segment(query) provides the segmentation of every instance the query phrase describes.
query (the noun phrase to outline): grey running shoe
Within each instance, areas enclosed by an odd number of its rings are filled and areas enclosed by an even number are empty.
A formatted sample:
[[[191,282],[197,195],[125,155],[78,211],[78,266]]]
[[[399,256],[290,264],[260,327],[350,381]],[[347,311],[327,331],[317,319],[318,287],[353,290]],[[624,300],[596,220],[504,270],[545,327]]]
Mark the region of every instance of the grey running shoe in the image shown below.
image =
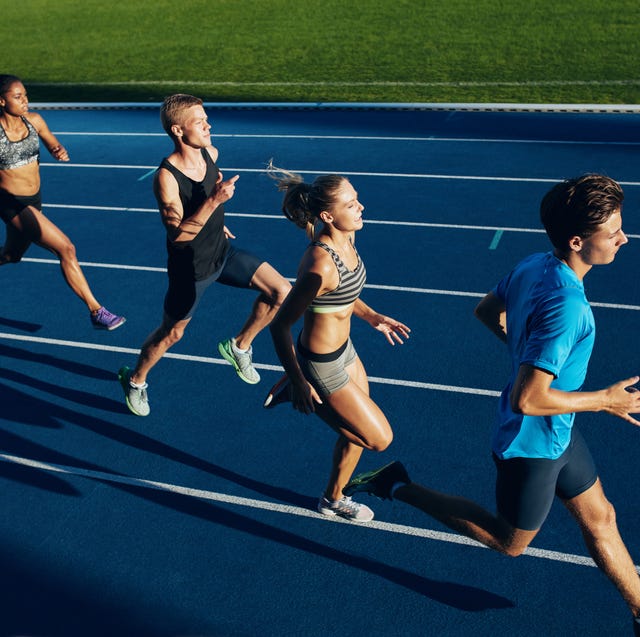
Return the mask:
[[[411,481],[405,468],[400,461],[395,461],[377,470],[357,475],[343,488],[343,492],[346,496],[350,496],[357,492],[364,492],[382,499],[392,499],[391,490],[395,484],[400,483],[409,484]]]
[[[94,313],[90,314],[91,323],[95,329],[101,329],[111,331],[121,326],[126,321],[125,317],[116,315],[110,312],[103,306]]]
[[[147,395],[147,382],[141,387],[134,387],[130,382],[131,371],[127,366],[123,366],[118,373],[118,378],[124,392],[126,404],[130,411],[134,414],[140,416],[147,416],[150,412],[150,407]]]
[[[278,381],[269,391],[269,392],[263,403],[263,408],[272,408],[281,403],[291,401],[291,387],[288,376],[285,373]]]
[[[260,380],[260,376],[253,366],[252,361],[252,350],[251,346],[245,353],[237,350],[235,338],[231,338],[218,343],[218,350],[222,357],[234,367],[239,377],[244,381],[250,384],[257,384]]]
[[[362,522],[367,522],[373,519],[374,515],[373,511],[365,505],[354,501],[349,497],[346,496],[341,499],[336,501],[332,501],[321,495],[317,508],[318,512],[327,516],[339,516],[350,520]]]

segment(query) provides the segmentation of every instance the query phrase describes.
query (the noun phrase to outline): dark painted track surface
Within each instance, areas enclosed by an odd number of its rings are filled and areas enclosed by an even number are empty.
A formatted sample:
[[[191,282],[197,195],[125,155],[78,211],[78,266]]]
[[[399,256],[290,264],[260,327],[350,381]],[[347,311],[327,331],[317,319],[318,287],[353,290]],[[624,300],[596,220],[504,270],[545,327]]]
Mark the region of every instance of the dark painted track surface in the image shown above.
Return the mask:
[[[249,311],[252,293],[215,286],[209,290],[186,335],[150,375],[151,417],[137,418],[127,413],[115,375],[121,364],[132,364],[143,339],[159,321],[165,286],[163,233],[151,191],[151,172],[171,147],[154,110],[51,110],[42,113],[71,155],[70,165],[42,157],[44,212],[71,237],[95,294],[108,307],[129,317],[125,327],[113,333],[93,332],[81,303],[69,292],[49,254],[33,247],[22,264],[0,269],[0,448],[2,596],[1,634],[56,636],[366,636],[628,635],[629,614],[613,588],[589,562],[578,531],[558,502],[529,554],[514,561],[458,540],[431,520],[400,503],[370,501],[377,519],[368,526],[329,522],[312,511],[326,479],[334,436],[317,418],[306,418],[283,406],[270,412],[260,408],[264,394],[280,372],[267,332],[253,344],[262,384],[245,386],[217,355],[216,342],[234,333]],[[371,378],[371,392],[394,424],[395,441],[385,453],[363,455],[362,471],[400,457],[418,481],[465,495],[493,509],[493,475],[489,439],[498,393],[507,375],[506,352],[471,316],[476,303],[519,258],[549,247],[537,221],[538,201],[554,181],[588,171],[605,172],[623,183],[626,192],[625,229],[632,239],[611,266],[593,269],[585,282],[599,328],[587,388],[598,388],[638,373],[640,191],[639,120],[637,115],[387,111],[210,109],[214,138],[224,175],[241,175],[226,219],[239,244],[265,257],[286,276],[293,278],[306,238],[279,215],[280,195],[263,171],[267,160],[312,177],[326,171],[348,174],[360,195],[368,222],[357,243],[368,268],[368,286],[363,297],[369,305],[410,325],[413,338],[394,349],[366,325],[354,323],[352,338]],[[633,557],[640,560],[640,495],[636,487],[638,430],[607,415],[583,415],[577,419],[592,449]]]

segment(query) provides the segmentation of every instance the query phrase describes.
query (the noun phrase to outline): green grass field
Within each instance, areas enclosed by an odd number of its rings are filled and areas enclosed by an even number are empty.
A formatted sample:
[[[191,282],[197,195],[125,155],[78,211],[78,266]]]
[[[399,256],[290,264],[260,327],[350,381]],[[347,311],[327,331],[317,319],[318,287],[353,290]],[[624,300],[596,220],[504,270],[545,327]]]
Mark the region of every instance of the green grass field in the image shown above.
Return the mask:
[[[3,4],[0,31],[5,52],[2,71],[22,76],[34,101],[158,101],[171,92],[192,92],[209,101],[596,103],[607,104],[640,103],[640,3],[636,0],[445,0],[115,0],[24,0]]]

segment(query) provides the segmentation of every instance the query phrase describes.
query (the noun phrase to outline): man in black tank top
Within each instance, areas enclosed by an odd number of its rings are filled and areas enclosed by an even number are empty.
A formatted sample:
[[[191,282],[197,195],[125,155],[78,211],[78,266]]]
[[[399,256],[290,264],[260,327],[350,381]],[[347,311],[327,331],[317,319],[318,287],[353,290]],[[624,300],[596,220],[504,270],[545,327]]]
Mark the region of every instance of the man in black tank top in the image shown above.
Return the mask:
[[[235,369],[240,378],[251,385],[259,382],[260,378],[252,363],[252,340],[273,318],[291,286],[270,264],[245,251],[237,249],[229,243],[229,237],[234,238],[224,224],[224,203],[233,196],[238,175],[224,181],[216,162],[219,152],[211,143],[209,122],[201,99],[189,95],[177,94],[166,98],[161,109],[161,119],[164,129],[174,142],[174,152],[162,160],[154,179],[154,191],[167,235],[167,267],[169,283],[165,299],[162,323],[146,339],[134,368],[122,367],[118,374],[128,408],[136,415],[145,416],[150,413],[146,379],[149,372],[171,346],[180,340],[206,288],[215,281],[231,286],[255,289],[260,292],[248,320],[237,335],[218,343],[218,351]]]

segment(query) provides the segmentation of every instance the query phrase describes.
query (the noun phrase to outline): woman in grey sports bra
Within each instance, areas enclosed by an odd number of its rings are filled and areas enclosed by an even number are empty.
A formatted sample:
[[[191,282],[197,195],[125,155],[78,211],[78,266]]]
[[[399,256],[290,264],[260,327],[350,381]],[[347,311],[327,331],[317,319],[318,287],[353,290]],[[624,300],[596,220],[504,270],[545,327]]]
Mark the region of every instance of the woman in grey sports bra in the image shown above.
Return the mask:
[[[270,173],[284,192],[283,213],[307,232],[312,241],[302,257],[296,282],[270,327],[276,351],[286,374],[272,389],[265,402],[265,408],[290,399],[295,409],[307,414],[315,412],[338,433],[329,481],[318,502],[318,511],[325,515],[338,515],[351,520],[370,521],[374,513],[367,507],[344,496],[342,490],[349,480],[364,449],[382,451],[391,443],[393,436],[391,426],[382,411],[370,397],[366,372],[351,342],[350,327],[352,314],[359,317],[384,334],[390,344],[401,343],[411,332],[407,326],[370,308],[359,297],[365,282],[365,268],[354,246],[354,233],[363,227],[362,206],[352,185],[346,178],[338,175],[320,176],[311,184],[304,183],[302,177],[270,166]],[[291,332],[292,326],[303,317],[303,327],[295,347]]]
[[[74,246],[66,235],[42,213],[39,165],[39,141],[41,140],[53,157],[60,161],[69,161],[68,153],[51,132],[41,116],[28,110],[27,92],[21,80],[14,75],[0,75],[0,217],[6,225],[6,237],[4,245],[0,249],[0,265],[19,262],[32,242],[55,254],[59,258],[63,276],[72,290],[87,306],[92,325],[98,329],[114,330],[125,322],[124,317],[113,314],[98,302],[91,291],[78,262]]]

